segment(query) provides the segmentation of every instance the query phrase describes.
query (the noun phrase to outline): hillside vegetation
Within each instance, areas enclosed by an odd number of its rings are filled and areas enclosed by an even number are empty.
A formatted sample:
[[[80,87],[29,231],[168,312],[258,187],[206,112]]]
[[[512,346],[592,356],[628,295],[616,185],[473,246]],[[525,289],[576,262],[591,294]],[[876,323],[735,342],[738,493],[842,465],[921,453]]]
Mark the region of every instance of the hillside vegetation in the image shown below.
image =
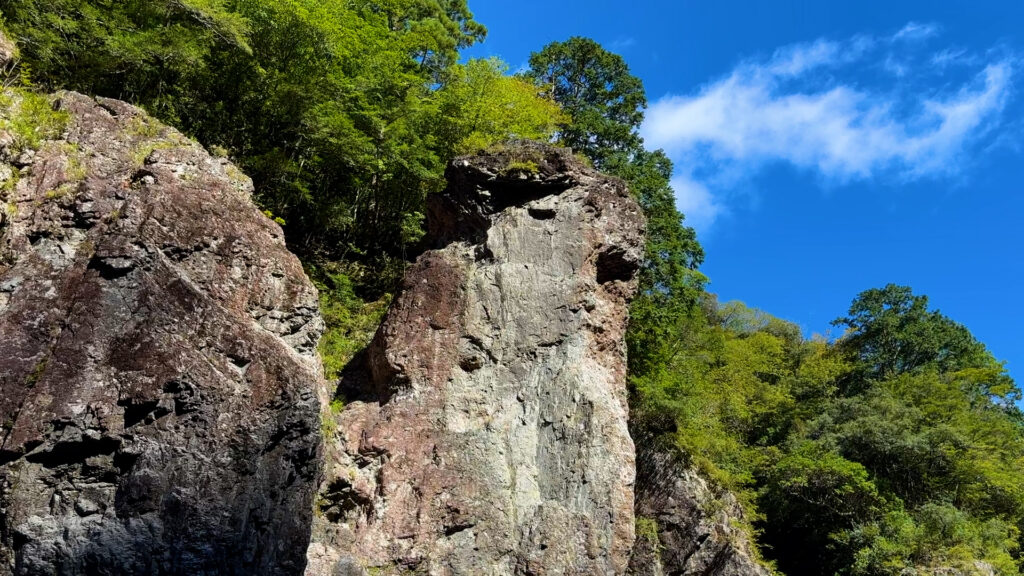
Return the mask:
[[[843,332],[837,340],[805,339],[797,326],[737,302],[719,303],[705,289],[702,248],[674,205],[671,162],[663,152],[646,150],[638,133],[646,103],[643,87],[621,58],[588,39],[575,37],[538,48],[525,72],[513,76],[498,59],[459,61],[459,51],[483,39],[486,32],[463,0],[0,0],[4,29],[20,45],[20,64],[8,70],[7,86],[32,86],[41,91],[68,89],[132,101],[234,161],[254,179],[259,205],[284,226],[289,245],[318,285],[328,330],[320,348],[330,377],[371,338],[404,267],[423,235],[424,198],[442,187],[444,165],[454,157],[517,139],[554,140],[571,147],[596,167],[627,181],[648,217],[648,247],[628,337],[634,430],[678,450],[720,489],[738,494],[764,557],[784,574],[923,574],[1020,573],[1024,516],[1024,418],[1016,407],[1020,392],[1001,364],[966,328],[937,311],[908,287],[891,285],[862,291],[834,324]]]

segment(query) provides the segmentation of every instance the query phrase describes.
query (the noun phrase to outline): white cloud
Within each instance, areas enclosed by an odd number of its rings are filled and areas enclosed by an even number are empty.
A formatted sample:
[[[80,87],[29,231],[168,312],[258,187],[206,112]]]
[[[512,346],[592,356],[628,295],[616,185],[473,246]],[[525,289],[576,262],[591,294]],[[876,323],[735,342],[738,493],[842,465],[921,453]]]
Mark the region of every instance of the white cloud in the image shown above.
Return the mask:
[[[673,178],[671,183],[676,195],[676,206],[685,216],[687,225],[699,230],[707,230],[719,216],[726,212],[725,208],[713,197],[708,187],[689,176],[683,175],[678,175]]]
[[[898,60],[894,55],[890,54],[887,57],[883,65],[884,69],[892,74],[897,78],[901,78],[907,75],[909,71],[909,67],[906,62]]]
[[[796,77],[816,69],[824,67],[832,67],[852,62],[859,58],[874,46],[875,41],[869,37],[859,36],[845,42],[839,42],[822,39],[809,43],[801,43],[783,47],[776,50],[770,60],[764,67],[765,72],[778,77]]]
[[[930,63],[941,71],[950,66],[957,65],[964,65],[968,66],[978,64],[981,59],[968,53],[967,50],[962,48],[956,49],[947,48],[932,55]]]
[[[898,41],[912,41],[923,40],[938,35],[940,31],[940,27],[932,23],[924,23],[910,22],[895,34],[892,39]]]
[[[783,162],[841,183],[886,174],[908,179],[949,175],[960,171],[968,146],[998,123],[1012,88],[1014,65],[1008,58],[976,66],[971,78],[952,88],[940,77],[932,88],[915,83],[913,66],[900,64],[900,76],[911,75],[894,86],[873,86],[865,80],[865,70],[882,69],[895,60],[891,53],[873,49],[880,43],[864,36],[841,42],[823,40],[780,48],[767,60],[742,62],[729,75],[703,86],[697,93],[685,96],[670,95],[652,103],[641,132],[650,148],[664,148],[686,174],[676,179],[678,205],[692,222],[706,229],[724,211],[729,182],[749,177],[768,163]],[[937,26],[910,23],[890,39],[918,39],[937,33]],[[932,58],[965,58],[967,54],[939,53]]]
[[[636,43],[635,39],[631,37],[620,37],[609,43],[608,48],[613,52],[621,52],[635,45]]]

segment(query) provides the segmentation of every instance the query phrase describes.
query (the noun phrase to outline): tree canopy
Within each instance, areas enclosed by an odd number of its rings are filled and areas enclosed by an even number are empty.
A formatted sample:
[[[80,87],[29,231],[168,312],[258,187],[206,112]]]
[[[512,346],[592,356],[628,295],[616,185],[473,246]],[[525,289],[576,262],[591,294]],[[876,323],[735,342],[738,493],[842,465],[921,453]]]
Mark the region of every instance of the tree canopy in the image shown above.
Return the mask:
[[[572,123],[565,123],[560,127],[559,136],[561,142],[590,158],[598,168],[604,169],[612,155],[619,153],[630,155],[641,146],[641,140],[636,131],[642,122],[646,99],[642,82],[632,74],[622,57],[607,51],[591,38],[573,37],[564,42],[553,42],[530,56],[527,76],[546,88],[572,119]]]

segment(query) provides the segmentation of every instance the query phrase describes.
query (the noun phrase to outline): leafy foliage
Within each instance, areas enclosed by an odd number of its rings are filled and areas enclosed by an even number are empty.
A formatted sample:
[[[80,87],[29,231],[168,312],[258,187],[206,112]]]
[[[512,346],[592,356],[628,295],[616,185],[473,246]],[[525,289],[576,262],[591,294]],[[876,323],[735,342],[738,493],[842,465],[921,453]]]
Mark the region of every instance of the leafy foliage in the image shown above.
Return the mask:
[[[37,149],[44,140],[56,138],[65,130],[69,118],[66,112],[54,110],[50,98],[25,88],[9,88],[0,93],[0,107],[4,112],[0,117],[0,130],[8,131],[13,138],[12,149],[16,154],[29,149]]]
[[[350,278],[341,272],[313,269],[309,271],[319,292],[320,302],[320,312],[325,324],[325,330],[319,344],[319,353],[324,366],[325,377],[331,381],[340,377],[342,370],[355,355],[369,344],[391,301],[391,294],[385,294],[375,302],[366,302],[357,296]]]
[[[927,311],[927,297],[913,295],[909,287],[889,285],[884,288],[868,290],[860,294],[849,309],[849,316],[837,319],[833,324],[846,327],[849,331],[843,345],[857,355],[867,377],[884,378],[917,370],[925,366],[932,366],[945,371],[971,367],[980,367],[986,365],[986,353],[983,345],[976,341],[966,328],[941,315],[938,311]]]
[[[223,0],[130,0],[123,2],[100,2],[85,0],[3,0],[0,4],[8,29],[20,46],[22,57],[31,64],[35,79],[46,88],[66,88],[93,94],[103,94],[147,103],[166,118],[176,118],[181,102],[193,88],[193,81],[207,68],[206,57],[217,44],[228,44],[242,51],[248,50],[243,19],[226,8]]]
[[[879,374],[875,341],[862,335],[875,333],[876,313],[860,316],[858,327],[833,344],[820,340],[805,341],[795,326],[735,302],[718,305],[706,299],[702,318],[694,317],[670,360],[638,382],[641,411],[708,477],[738,494],[768,555],[785,574],[892,574],[908,568],[929,574],[955,569],[967,574],[989,565],[1002,574],[1015,574],[1019,568],[1020,528],[1024,519],[1024,426],[1012,401],[1020,393],[998,363],[959,323],[919,305],[883,309],[884,321],[905,338],[928,334],[921,340],[942,353],[920,355],[923,345],[911,347],[913,363],[895,356],[893,365],[907,368]],[[860,310],[878,293],[900,294],[900,301],[926,302],[903,286],[865,292],[855,300],[851,310]],[[953,335],[952,342],[971,344],[957,347],[933,334]]]
[[[546,88],[571,118],[573,122],[562,124],[559,136],[563,143],[590,158],[598,168],[604,169],[611,156],[617,153],[631,154],[641,147],[642,142],[636,131],[643,119],[643,109],[647,106],[642,82],[630,73],[627,65],[621,56],[609,52],[589,38],[573,37],[564,42],[553,42],[529,58],[530,69],[525,75]]]
[[[511,140],[550,140],[559,126],[569,121],[555,101],[547,99],[536,86],[520,78],[506,75],[507,65],[494,58],[471,60],[464,65],[455,65],[448,73],[448,81],[437,94],[440,121],[442,125],[438,133],[448,147],[447,156],[483,151],[496,143]]]

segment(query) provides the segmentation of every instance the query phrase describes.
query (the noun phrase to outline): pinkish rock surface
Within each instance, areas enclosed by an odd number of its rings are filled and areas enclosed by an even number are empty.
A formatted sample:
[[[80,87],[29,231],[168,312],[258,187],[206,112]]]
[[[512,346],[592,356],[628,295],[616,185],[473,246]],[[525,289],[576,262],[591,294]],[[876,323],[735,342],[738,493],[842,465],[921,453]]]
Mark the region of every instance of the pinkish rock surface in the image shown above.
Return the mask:
[[[633,497],[634,449],[629,435],[624,337],[628,306],[643,253],[644,218],[622,182],[585,167],[566,150],[523,143],[501,152],[457,159],[448,170],[449,188],[434,198],[427,219],[433,246],[407,270],[402,290],[369,349],[340,382],[348,404],[336,417],[336,434],[328,440],[327,460],[307,575],[342,575],[423,573],[443,575],[609,575],[625,573],[634,537]],[[533,163],[537,171],[518,168]]]

